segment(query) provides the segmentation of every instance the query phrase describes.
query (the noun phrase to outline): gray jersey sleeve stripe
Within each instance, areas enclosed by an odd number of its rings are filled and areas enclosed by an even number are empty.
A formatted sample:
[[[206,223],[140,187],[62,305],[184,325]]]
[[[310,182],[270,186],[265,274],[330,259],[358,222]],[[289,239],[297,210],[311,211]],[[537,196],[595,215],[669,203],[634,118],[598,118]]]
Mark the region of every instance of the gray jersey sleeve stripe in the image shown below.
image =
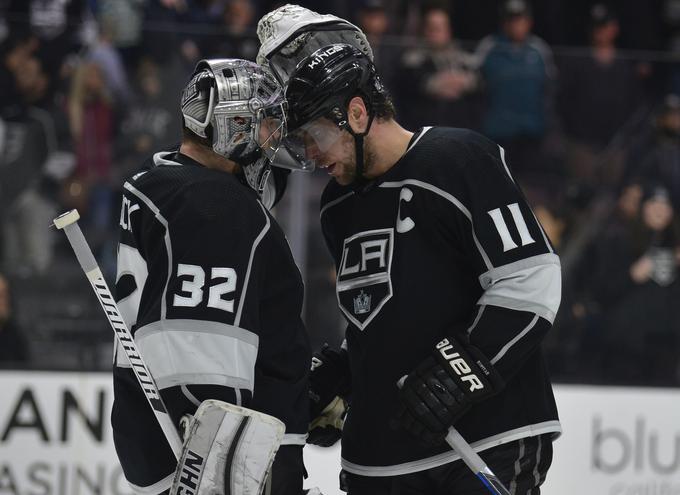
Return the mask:
[[[167,291],[171,275],[172,275],[172,250],[168,223],[156,205],[144,194],[129,183],[129,182],[125,182],[124,188],[137,197],[154,213],[155,217],[163,226],[165,230],[164,241],[166,247],[168,262],[168,268],[167,277],[161,300],[161,319],[165,319],[167,314]]]
[[[561,274],[559,258],[553,254],[544,254],[525,259],[487,271],[479,277],[480,283],[484,291],[477,304],[490,305],[498,306],[513,310],[526,311],[536,314],[553,323],[561,300]]]
[[[475,232],[474,225],[472,221],[472,216],[469,210],[455,197],[451,194],[431,184],[415,179],[406,179],[406,180],[391,182],[384,182],[378,187],[393,188],[397,188],[406,185],[410,185],[423,188],[432,192],[444,198],[453,204],[460,211],[461,211],[470,222],[471,226],[471,230],[474,242],[486,266],[489,271],[493,266],[489,258],[478,239]]]
[[[516,495],[517,491],[517,479],[521,471],[521,461],[525,454],[525,450],[524,439],[520,439],[518,443],[519,444],[518,453],[517,459],[515,460],[513,478],[509,486],[510,494],[512,495]]]
[[[541,436],[537,436],[537,446],[535,462],[533,473],[535,484],[537,487],[542,483],[541,474],[539,470],[540,460],[541,462],[542,444],[542,440]]]
[[[493,357],[490,362],[494,365],[506,354],[508,350],[530,331],[536,324],[538,320],[539,316],[537,314],[526,327],[503,347],[496,356]]]
[[[252,266],[256,249],[270,227],[270,221],[266,211],[262,204],[258,203],[262,211],[265,218],[265,225],[254,241],[252,246],[247,269],[242,290],[237,312],[235,316],[234,325],[239,326],[245,300],[247,296],[247,292]]]
[[[181,385],[180,389],[185,397],[193,404],[198,407],[201,403],[192,393],[188,390],[187,385]]]
[[[470,327],[467,329],[467,333],[469,336],[476,327],[483,314],[486,307],[487,306],[481,305],[479,305],[479,309],[477,315],[474,320]]]
[[[257,335],[247,330],[226,324],[199,320],[188,320],[179,319],[157,321],[139,328],[135,335],[135,340],[160,389],[173,386],[207,384],[244,388],[252,392],[254,387],[254,370],[257,357],[259,339]]]
[[[506,171],[506,172],[512,181],[515,182],[514,178],[511,173],[505,159],[505,151],[503,147],[499,145],[498,147],[499,149],[499,153],[501,161]]]

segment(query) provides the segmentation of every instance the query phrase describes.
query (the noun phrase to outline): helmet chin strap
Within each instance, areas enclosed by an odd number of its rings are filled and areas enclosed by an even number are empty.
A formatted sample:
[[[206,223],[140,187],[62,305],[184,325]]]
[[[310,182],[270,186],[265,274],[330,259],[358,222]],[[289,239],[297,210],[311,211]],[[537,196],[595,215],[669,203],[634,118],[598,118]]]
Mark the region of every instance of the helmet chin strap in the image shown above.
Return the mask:
[[[369,118],[366,130],[360,133],[355,133],[348,122],[347,129],[354,138],[355,148],[355,160],[356,164],[355,173],[355,178],[352,183],[352,187],[356,192],[363,190],[363,189],[369,181],[364,175],[365,156],[364,151],[364,137],[369,133],[374,117],[372,112],[369,113]]]

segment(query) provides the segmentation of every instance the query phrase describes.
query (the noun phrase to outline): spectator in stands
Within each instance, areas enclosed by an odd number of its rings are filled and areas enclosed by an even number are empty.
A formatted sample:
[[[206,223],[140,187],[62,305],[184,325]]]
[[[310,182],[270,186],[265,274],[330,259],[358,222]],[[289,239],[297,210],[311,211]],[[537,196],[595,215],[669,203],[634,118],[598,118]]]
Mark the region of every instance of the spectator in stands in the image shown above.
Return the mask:
[[[99,23],[99,31],[96,41],[88,48],[86,58],[98,66],[101,72],[108,91],[116,105],[126,105],[129,101],[131,97],[131,91],[129,86],[127,72],[121,56],[119,52],[113,44],[114,33],[116,28],[111,18],[103,17]]]
[[[119,134],[116,139],[115,176],[114,184],[123,184],[123,179],[133,174],[136,168],[156,150],[165,148],[173,144],[181,131],[178,127],[175,113],[166,103],[163,83],[158,66],[149,59],[143,59],[139,66],[137,73],[136,83],[133,87],[137,96],[135,100],[128,110],[122,121]]]
[[[0,273],[0,365],[4,367],[27,364],[29,360],[29,351],[28,344],[24,335],[13,317],[12,310],[10,288],[8,280],[4,275]]]
[[[620,57],[616,44],[619,33],[619,23],[613,11],[603,4],[596,4],[591,9],[590,50],[582,56],[565,56],[560,66],[561,82],[558,100],[565,133],[569,141],[567,163],[570,174],[577,181],[592,187],[601,184],[617,184],[622,175],[623,145],[606,149],[618,133],[625,132],[625,127],[641,104],[641,81],[634,62]]]
[[[0,159],[2,163],[0,170],[0,215],[3,220],[0,229],[2,240],[2,265],[14,275],[25,277],[43,273],[48,269],[52,259],[53,232],[45,228],[56,215],[56,205],[43,188],[47,165],[56,147],[54,119],[50,113],[37,107],[44,104],[49,84],[49,77],[44,73],[40,60],[30,55],[19,60],[14,67],[13,76],[14,98],[0,110],[4,128],[0,142]]]
[[[644,148],[633,155],[629,161],[627,168],[627,174],[645,182],[655,182],[662,183],[668,188],[672,202],[676,211],[680,211],[680,98],[676,95],[667,95],[654,120],[654,133],[651,141]]]
[[[678,379],[680,311],[677,303],[680,298],[680,232],[667,189],[657,183],[645,186],[638,222],[628,223],[628,228],[604,239],[600,242],[599,273],[593,281],[594,296],[602,302],[605,332],[603,345],[607,348],[604,373],[609,380],[630,384],[678,385]],[[631,366],[630,363],[645,361],[645,366]]]
[[[187,8],[185,0],[153,0],[146,4],[143,21],[143,30],[145,35],[143,39],[142,50],[146,56],[164,65],[174,63],[180,50],[181,39],[179,29],[174,29],[179,23],[180,18]]]
[[[136,68],[137,63],[142,55],[142,43],[144,7],[148,0],[97,0],[97,10],[96,14],[101,28],[107,26],[110,41],[120,55],[125,65],[126,72],[132,73]]]
[[[390,27],[390,20],[383,0],[364,0],[361,4],[357,17],[358,27],[365,33],[373,52],[375,65],[383,83],[389,89],[393,89],[396,72],[398,68],[400,56],[403,49],[394,37],[390,40],[386,40]]]
[[[217,58],[221,57],[238,58],[249,60],[254,60],[257,54],[259,43],[255,34],[255,13],[253,3],[249,0],[228,0],[222,10],[215,32],[205,36],[205,40],[201,45],[200,50],[204,57],[208,58],[212,57]]]
[[[465,127],[472,127],[472,106],[466,96],[477,87],[477,77],[472,56],[460,48],[454,40],[448,11],[440,7],[431,7],[423,13],[422,40],[421,45],[408,51],[403,55],[395,84],[396,97],[401,103],[403,121],[410,127],[417,127],[425,122],[429,125],[443,125]]]
[[[38,46],[38,40],[34,36],[13,34],[6,38],[0,45],[0,85],[3,89],[0,95],[0,112],[8,106],[14,105],[19,97],[19,92],[17,86],[17,76],[26,60],[33,58]]]
[[[523,0],[507,0],[501,8],[501,32],[484,38],[477,47],[476,54],[485,88],[487,106],[482,125],[483,132],[504,147],[514,160],[511,165],[515,174],[521,178],[528,171],[542,170],[546,165],[541,153],[544,138],[551,124],[552,84],[555,74],[552,52],[543,40],[532,34],[532,17],[529,5]]]
[[[71,203],[70,207],[79,207],[83,216],[83,225],[93,245],[93,249],[97,255],[105,255],[101,250],[113,243],[111,227],[114,203],[113,190],[111,186],[114,127],[114,119],[112,99],[103,76],[103,72],[97,64],[86,60],[78,66],[73,77],[68,103],[69,122],[76,155],[76,165],[75,172],[66,190],[68,194],[66,200]]]
[[[52,83],[56,84],[64,63],[69,55],[77,52],[82,44],[82,34],[81,30],[88,7],[88,0],[10,0],[6,15],[11,19],[10,32],[14,35],[25,36],[30,33],[38,42],[36,53]],[[51,86],[50,93],[55,88]]]
[[[601,222],[602,226],[580,253],[574,253],[577,257],[574,261],[563,286],[563,304],[555,334],[548,339],[553,361],[559,362],[564,372],[571,374],[570,379],[590,381],[595,380],[602,374],[603,364],[605,318],[627,293],[631,286],[626,270],[635,257],[635,251],[631,247],[632,233],[639,231],[641,203],[644,189],[640,183],[634,181],[628,183],[621,189],[613,213]],[[597,220],[585,215],[580,224]]]

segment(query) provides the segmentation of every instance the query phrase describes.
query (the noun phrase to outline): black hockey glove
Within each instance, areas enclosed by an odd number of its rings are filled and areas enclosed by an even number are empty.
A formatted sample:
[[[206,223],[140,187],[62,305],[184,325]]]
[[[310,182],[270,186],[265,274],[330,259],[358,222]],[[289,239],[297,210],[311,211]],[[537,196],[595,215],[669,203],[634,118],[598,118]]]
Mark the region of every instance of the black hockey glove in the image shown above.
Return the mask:
[[[503,386],[502,380],[489,361],[479,350],[470,345],[465,345],[453,338],[447,338],[437,344],[433,353],[407,376],[399,392],[403,405],[398,417],[401,426],[415,436],[431,444],[441,442],[451,426],[475,404],[498,392]]]
[[[346,409],[345,399],[350,391],[350,375],[349,362],[346,350],[335,351],[325,343],[321,350],[313,354],[309,389],[311,425],[307,442],[315,445],[326,446],[333,445],[341,437],[341,428]]]

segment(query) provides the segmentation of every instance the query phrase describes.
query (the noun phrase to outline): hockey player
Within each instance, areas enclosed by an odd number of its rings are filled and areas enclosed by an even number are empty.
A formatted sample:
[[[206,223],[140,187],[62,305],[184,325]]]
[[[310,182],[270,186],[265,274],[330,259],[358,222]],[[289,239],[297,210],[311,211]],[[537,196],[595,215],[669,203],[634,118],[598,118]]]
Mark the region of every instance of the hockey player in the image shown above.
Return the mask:
[[[337,299],[348,324],[344,351],[324,350],[318,357],[311,379],[315,410],[330,415],[337,394],[352,398],[342,434],[342,466],[346,488],[351,495],[488,493],[443,439],[453,424],[514,494],[538,494],[552,460],[552,440],[562,431],[539,343],[553,323],[560,301],[561,277],[559,259],[513,178],[503,148],[471,130],[437,127],[408,131],[397,123],[393,106],[369,58],[350,45],[338,44],[324,47],[300,61],[288,80],[289,130],[287,147],[303,163],[325,169],[331,177],[321,199],[322,231],[337,268]],[[396,384],[405,376],[401,390]]]
[[[303,285],[283,232],[261,202],[271,161],[285,132],[284,100],[281,87],[269,71],[249,61],[227,59],[201,61],[182,95],[183,136],[179,150],[156,153],[146,167],[125,183],[121,214],[116,291],[119,305],[176,425],[205,399],[217,399],[272,415],[284,422],[287,431],[272,468],[271,494],[301,495],[304,468],[301,456],[308,425],[308,371],[311,353],[301,318]],[[115,356],[112,422],[116,449],[125,475],[136,494],[163,494],[170,487],[176,462],[120,347]]]

